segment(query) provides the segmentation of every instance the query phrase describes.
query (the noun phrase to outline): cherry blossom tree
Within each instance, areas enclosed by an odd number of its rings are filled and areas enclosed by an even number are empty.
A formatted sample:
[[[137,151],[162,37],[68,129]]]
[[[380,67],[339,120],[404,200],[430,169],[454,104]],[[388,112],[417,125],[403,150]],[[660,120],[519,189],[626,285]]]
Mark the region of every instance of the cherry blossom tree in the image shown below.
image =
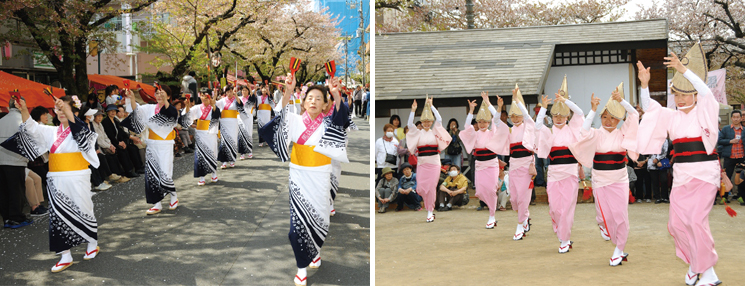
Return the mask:
[[[112,33],[103,29],[103,25],[115,17],[128,13],[136,13],[158,0],[136,0],[122,1],[100,0],[90,1],[84,0],[51,1],[29,0],[0,1],[0,22],[17,27],[0,34],[0,40],[29,45],[34,49],[42,53],[56,69],[63,87],[67,89],[68,94],[74,94],[87,95],[88,88],[87,67],[88,45],[91,38],[100,38],[99,44],[100,48],[110,47],[117,44]]]

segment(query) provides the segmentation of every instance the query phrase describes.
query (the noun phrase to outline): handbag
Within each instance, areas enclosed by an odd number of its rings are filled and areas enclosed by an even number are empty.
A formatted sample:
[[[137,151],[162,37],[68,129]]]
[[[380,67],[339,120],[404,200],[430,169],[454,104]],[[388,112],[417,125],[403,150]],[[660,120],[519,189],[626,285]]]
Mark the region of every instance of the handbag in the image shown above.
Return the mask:
[[[383,142],[385,153],[386,151],[386,155],[385,162],[390,164],[395,165],[397,164],[397,156],[389,153],[388,154],[387,149],[385,146],[385,142]]]
[[[452,142],[448,146],[446,151],[448,155],[458,155],[462,153],[462,149],[461,144],[459,139],[456,134],[456,136],[453,136],[453,138]]]
[[[661,170],[666,170],[670,168],[671,167],[670,160],[668,158],[664,158],[659,161],[661,165],[662,166],[657,169]]]
[[[414,154],[410,154],[408,157],[408,163],[413,166],[416,166],[418,162],[417,158]]]

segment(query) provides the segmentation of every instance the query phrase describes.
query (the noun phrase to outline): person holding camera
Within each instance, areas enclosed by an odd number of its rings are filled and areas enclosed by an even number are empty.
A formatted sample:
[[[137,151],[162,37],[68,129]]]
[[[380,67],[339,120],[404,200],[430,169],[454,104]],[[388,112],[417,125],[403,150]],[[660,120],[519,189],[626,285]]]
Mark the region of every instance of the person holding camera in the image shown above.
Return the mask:
[[[667,155],[669,152],[669,140],[664,140],[662,146],[660,154],[653,154],[649,156],[647,167],[651,181],[651,196],[656,199],[655,204],[663,203],[669,203],[669,194],[667,178],[667,171],[671,166],[669,159]]]
[[[723,160],[723,167],[725,170],[728,178],[732,178],[735,167],[738,164],[745,163],[745,150],[742,139],[741,140],[743,128],[741,122],[742,118],[741,111],[737,110],[731,111],[731,124],[723,127],[719,133],[717,144],[718,150]],[[728,191],[722,199],[722,203],[726,202],[729,203],[729,193]],[[742,203],[744,201],[738,200]]]
[[[382,171],[385,167],[391,168],[394,174],[396,174],[399,160],[397,155],[399,143],[394,134],[395,127],[391,124],[385,124],[383,129],[385,134],[380,138],[376,140],[375,147],[376,157],[375,155],[376,163],[376,184],[380,180]]]

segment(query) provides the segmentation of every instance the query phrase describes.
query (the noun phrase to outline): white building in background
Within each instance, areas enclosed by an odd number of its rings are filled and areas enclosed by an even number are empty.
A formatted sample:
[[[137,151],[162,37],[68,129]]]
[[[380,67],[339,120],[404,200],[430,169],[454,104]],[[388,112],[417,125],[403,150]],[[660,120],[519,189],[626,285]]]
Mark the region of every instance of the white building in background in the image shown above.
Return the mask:
[[[413,99],[419,100],[420,112],[426,93],[434,97],[434,103],[446,123],[451,118],[457,119],[462,129],[467,111],[467,100],[480,98],[480,91],[488,91],[494,104],[496,94],[504,98],[507,111],[511,100],[511,90],[518,83],[532,116],[540,94],[553,96],[560,85],[565,74],[571,99],[583,110],[590,110],[590,97],[592,93],[601,98],[604,105],[619,82],[624,82],[624,95],[634,105],[638,100],[638,88],[635,62],[640,60],[652,68],[652,81],[649,86],[653,97],[665,105],[667,71],[662,63],[667,51],[668,28],[666,18],[640,21],[569,25],[430,32],[396,33],[376,35],[375,80],[375,126],[383,126],[393,114],[398,114],[405,125]],[[375,129],[375,138],[382,137],[382,130]]]

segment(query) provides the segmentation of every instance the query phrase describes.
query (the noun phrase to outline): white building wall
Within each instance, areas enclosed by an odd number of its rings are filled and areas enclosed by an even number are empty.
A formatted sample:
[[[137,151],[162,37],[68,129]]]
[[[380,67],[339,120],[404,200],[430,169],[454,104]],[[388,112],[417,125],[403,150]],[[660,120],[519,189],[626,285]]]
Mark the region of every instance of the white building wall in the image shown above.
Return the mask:
[[[601,102],[598,108],[598,112],[603,108],[610,98],[612,92],[622,81],[624,84],[624,93],[625,99],[634,105],[636,96],[636,83],[633,66],[627,63],[622,64],[612,64],[577,66],[567,66],[551,67],[544,88],[544,94],[548,95],[552,98],[561,85],[565,74],[567,78],[568,91],[572,101],[578,105],[586,114],[591,110],[591,106],[590,101],[592,93],[597,97],[601,98]],[[600,119],[598,114],[593,122],[593,127],[600,127]],[[634,101],[629,100],[634,97]]]

